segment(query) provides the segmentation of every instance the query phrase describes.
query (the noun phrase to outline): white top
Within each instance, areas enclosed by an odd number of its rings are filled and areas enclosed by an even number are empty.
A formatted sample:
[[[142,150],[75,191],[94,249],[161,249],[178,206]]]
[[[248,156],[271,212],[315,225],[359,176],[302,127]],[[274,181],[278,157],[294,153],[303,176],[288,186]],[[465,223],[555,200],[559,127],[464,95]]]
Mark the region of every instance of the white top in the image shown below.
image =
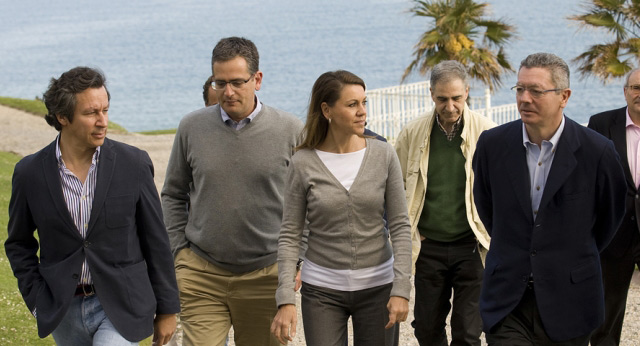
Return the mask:
[[[365,154],[366,148],[360,150],[355,152],[339,154],[322,151],[315,149],[316,153],[323,163],[340,183],[344,186],[346,190],[349,190],[355,179],[359,170]]]

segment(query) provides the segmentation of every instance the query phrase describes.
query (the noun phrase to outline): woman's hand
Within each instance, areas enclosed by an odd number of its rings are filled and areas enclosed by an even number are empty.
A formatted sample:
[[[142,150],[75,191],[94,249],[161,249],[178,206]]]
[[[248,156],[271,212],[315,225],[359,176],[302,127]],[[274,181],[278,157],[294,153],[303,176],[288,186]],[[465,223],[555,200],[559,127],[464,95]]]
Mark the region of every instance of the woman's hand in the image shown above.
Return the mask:
[[[386,329],[392,328],[394,324],[406,321],[408,314],[409,308],[408,304],[408,300],[403,297],[393,296],[389,299],[387,306],[389,313],[389,321],[385,328]]]
[[[289,341],[293,341],[296,333],[297,319],[297,313],[295,305],[291,304],[287,304],[280,306],[271,326],[271,333],[278,339],[281,344],[286,345]]]

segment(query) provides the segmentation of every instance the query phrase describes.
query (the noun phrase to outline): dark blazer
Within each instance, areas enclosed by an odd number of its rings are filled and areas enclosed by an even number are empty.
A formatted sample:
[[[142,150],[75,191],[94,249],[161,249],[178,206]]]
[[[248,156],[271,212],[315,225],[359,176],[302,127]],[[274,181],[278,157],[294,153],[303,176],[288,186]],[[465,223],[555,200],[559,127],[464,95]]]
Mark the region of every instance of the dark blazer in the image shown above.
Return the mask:
[[[522,120],[517,120],[484,132],[479,139],[473,162],[475,177],[473,192],[478,212],[492,239],[486,262],[480,305],[484,331],[488,332],[514,309],[523,295],[531,273],[533,273],[536,301],[545,330],[553,341],[563,341],[590,333],[604,321],[604,298],[599,253],[612,239],[622,219],[626,186],[619,160],[612,143],[602,136],[565,117],[565,128],[559,140],[535,221],[533,217],[530,195],[530,182],[522,133]]]
[[[627,106],[621,108],[600,113],[595,115],[590,118],[588,126],[613,141],[616,150],[620,156],[620,160],[622,164],[626,180],[627,186],[625,216],[621,225],[616,235],[607,248],[603,251],[602,256],[617,258],[625,254],[625,251],[631,246],[634,232],[639,232],[640,228],[640,221],[636,215],[640,215],[640,198],[638,198],[638,190],[633,180],[629,166],[627,155],[626,132],[626,112]]]
[[[19,289],[30,311],[36,313],[39,337],[46,337],[56,328],[66,312],[75,292],[84,258],[87,258],[97,295],[109,319],[122,336],[131,341],[139,341],[152,334],[154,314],[170,314],[179,312],[179,301],[173,261],[162,217],[159,197],[153,181],[153,165],[147,153],[129,145],[105,139],[99,158],[96,188],[86,239],[82,239],[69,213],[63,196],[55,150],[55,141],[40,151],[21,160],[15,167],[9,209],[8,237],[4,248],[18,282]],[[33,234],[37,230],[39,242]]]

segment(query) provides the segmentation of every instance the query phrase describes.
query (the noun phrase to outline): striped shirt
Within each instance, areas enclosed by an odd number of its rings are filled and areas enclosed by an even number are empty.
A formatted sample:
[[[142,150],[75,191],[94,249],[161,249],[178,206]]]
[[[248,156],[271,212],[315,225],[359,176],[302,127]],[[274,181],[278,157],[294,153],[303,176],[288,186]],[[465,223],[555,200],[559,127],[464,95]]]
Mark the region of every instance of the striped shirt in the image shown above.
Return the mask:
[[[56,142],[56,155],[64,198],[69,212],[78,231],[83,239],[85,240],[95,192],[97,173],[97,165],[101,147],[97,147],[92,159],[88,174],[84,184],[65,165],[60,148],[59,142],[60,138],[59,135]],[[85,285],[92,284],[92,280],[87,261],[85,257],[82,267],[82,272],[78,285]]]
[[[452,141],[456,136],[461,128],[463,127],[464,123],[463,116],[461,115],[452,126],[451,132],[448,133],[442,124],[439,119],[439,115],[436,115],[436,119],[439,129],[446,135],[447,141]]]

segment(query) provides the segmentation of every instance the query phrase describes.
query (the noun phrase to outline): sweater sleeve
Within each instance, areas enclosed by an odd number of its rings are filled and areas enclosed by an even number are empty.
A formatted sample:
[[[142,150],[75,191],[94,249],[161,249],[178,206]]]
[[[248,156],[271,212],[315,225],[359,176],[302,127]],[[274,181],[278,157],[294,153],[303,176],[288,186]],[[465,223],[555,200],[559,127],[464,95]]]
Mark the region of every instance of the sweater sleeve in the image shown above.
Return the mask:
[[[165,180],[161,193],[164,221],[169,237],[171,249],[175,257],[180,250],[188,245],[185,233],[185,229],[188,221],[188,209],[190,185],[192,181],[192,175],[191,168],[187,160],[187,156],[186,152],[188,149],[186,141],[187,136],[184,128],[180,126],[176,134],[168,163]]]
[[[412,266],[411,259],[411,228],[408,217],[405,194],[403,179],[399,161],[392,147],[388,144],[388,173],[385,194],[385,204],[388,220],[389,231],[393,249],[394,257],[394,278],[391,296],[399,296],[410,300],[411,285],[410,280]]]
[[[300,170],[301,166],[295,156],[289,168],[284,198],[282,225],[278,241],[278,258],[279,284],[276,294],[276,302],[278,307],[287,304],[295,304],[295,286],[296,266],[299,254],[299,250],[305,224],[306,211],[307,207],[306,192],[306,183]]]

